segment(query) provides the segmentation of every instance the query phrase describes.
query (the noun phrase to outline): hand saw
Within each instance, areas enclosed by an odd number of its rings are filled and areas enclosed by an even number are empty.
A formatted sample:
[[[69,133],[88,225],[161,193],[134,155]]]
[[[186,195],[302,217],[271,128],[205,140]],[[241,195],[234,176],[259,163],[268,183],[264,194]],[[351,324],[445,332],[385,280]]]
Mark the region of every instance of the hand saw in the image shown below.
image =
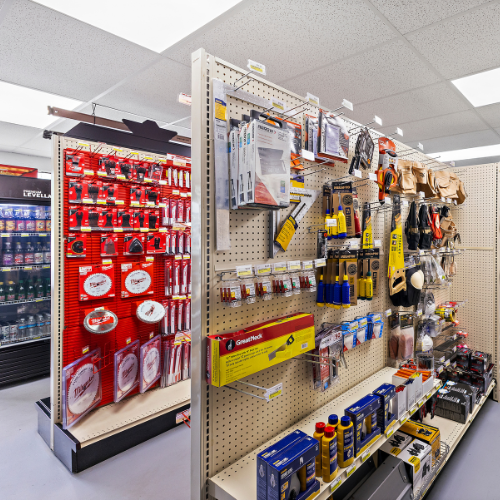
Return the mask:
[[[406,290],[406,277],[404,267],[403,236],[401,210],[401,204],[399,195],[395,194],[393,198],[393,206],[391,224],[390,246],[389,257],[388,275],[389,279],[389,290],[391,295],[403,290]]]

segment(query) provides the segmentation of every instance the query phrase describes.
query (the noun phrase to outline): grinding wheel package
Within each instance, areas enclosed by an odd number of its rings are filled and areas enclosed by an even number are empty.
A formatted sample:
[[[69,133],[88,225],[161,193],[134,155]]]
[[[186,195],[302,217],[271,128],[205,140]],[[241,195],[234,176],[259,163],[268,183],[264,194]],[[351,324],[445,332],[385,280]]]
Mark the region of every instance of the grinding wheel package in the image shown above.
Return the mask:
[[[62,369],[62,385],[63,425],[63,429],[67,429],[76,423],[98,405],[102,398],[102,390],[100,373],[101,363],[100,359],[101,355],[100,349],[98,348],[80,358]]]
[[[139,352],[140,348],[139,344],[139,340],[136,340],[114,354],[114,402],[118,402],[128,395],[131,391],[137,387],[139,383]]]
[[[82,301],[115,297],[114,274],[114,264],[109,264],[107,265],[95,265],[83,266],[79,268],[79,300]]]
[[[130,234],[125,234],[124,239],[124,255],[143,255],[145,252],[145,239],[147,237],[143,234],[132,234],[128,233]]]
[[[153,262],[142,262],[140,263],[125,263],[121,265],[121,280],[122,298],[154,294],[153,285]]]
[[[87,234],[76,234],[70,233],[67,238],[66,257],[70,258],[77,257],[86,257],[87,249]]]
[[[161,336],[158,335],[140,347],[140,392],[143,393],[155,384],[156,381],[161,377]]]
[[[106,307],[99,307],[92,310],[85,310],[86,315],[83,322],[84,328],[91,333],[96,334],[105,334],[116,328],[118,321],[118,316]]]

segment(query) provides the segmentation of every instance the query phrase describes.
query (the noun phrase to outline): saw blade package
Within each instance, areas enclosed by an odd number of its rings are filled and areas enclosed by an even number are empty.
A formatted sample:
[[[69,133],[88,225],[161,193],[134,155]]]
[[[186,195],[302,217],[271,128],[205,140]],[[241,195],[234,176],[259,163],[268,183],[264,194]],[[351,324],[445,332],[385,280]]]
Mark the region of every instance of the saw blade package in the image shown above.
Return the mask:
[[[114,386],[114,401],[118,402],[126,396],[139,385],[139,340],[136,340],[114,354],[115,383]]]

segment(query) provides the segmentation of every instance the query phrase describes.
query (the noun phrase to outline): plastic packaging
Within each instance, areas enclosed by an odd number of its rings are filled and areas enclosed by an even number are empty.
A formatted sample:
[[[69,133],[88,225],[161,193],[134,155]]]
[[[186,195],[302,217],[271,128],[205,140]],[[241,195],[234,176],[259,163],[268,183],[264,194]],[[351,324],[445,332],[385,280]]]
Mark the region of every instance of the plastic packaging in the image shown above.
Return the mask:
[[[353,463],[354,459],[354,428],[353,424],[348,416],[342,416],[340,425],[337,428],[338,459],[338,465],[341,467],[347,467]]]
[[[398,359],[399,347],[401,332],[399,322],[399,313],[392,313],[389,319],[390,330],[389,347],[389,357],[392,359]]]
[[[331,482],[336,477],[338,472],[337,455],[337,435],[333,426],[327,425],[325,428],[324,434],[321,441],[322,469],[322,478],[324,482]]]

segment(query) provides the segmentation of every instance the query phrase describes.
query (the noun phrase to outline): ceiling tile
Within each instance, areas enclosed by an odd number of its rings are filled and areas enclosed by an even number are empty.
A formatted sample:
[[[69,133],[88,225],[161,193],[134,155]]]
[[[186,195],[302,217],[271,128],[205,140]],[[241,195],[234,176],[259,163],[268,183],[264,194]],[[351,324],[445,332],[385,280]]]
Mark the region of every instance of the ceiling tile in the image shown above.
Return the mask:
[[[406,37],[420,53],[447,79],[456,78],[500,66],[500,51],[495,49],[500,44],[500,4],[494,3],[442,22],[415,33],[410,34]]]
[[[41,135],[33,138],[25,143],[20,147],[16,148],[13,152],[31,155],[35,155],[45,157],[52,157],[52,140],[44,139]]]
[[[476,108],[478,112],[491,127],[500,127],[500,103],[497,103],[486,106],[484,106]]]
[[[424,151],[428,152],[425,140],[449,136],[464,133],[484,130],[486,126],[482,120],[477,116],[473,110],[469,110],[435,117],[399,124],[404,133],[403,142],[407,143],[418,142],[424,142]],[[381,131],[389,134],[394,131],[394,127],[383,127]]]
[[[191,67],[164,58],[151,67],[131,77],[129,81],[97,100],[98,103],[149,118],[157,121],[170,122],[189,116],[191,112],[190,107],[179,103],[177,98],[180,92],[191,94]],[[190,120],[186,120],[182,125],[189,126]]]
[[[320,102],[330,109],[336,109],[344,97],[355,104],[369,101],[423,86],[438,82],[439,78],[415,54],[404,41],[397,40],[388,43],[381,48],[371,50],[328,66],[288,80],[282,85],[300,95],[304,95],[311,90],[311,83],[314,82],[313,93],[320,98]],[[380,71],[389,58],[391,62],[390,79],[386,71]]]
[[[13,149],[21,145],[32,138],[37,134],[41,132],[41,129],[3,122],[0,122],[0,143],[4,146],[9,146]]]
[[[311,69],[325,65],[330,61],[339,60],[395,37],[393,31],[363,2],[352,0],[331,0],[327,2],[292,0],[271,3],[266,0],[258,0],[248,3],[248,7],[239,9],[233,16],[223,19],[212,28],[202,30],[164,52],[168,57],[185,64],[191,64],[191,53],[202,47],[209,53],[243,68],[246,67],[248,57],[267,66],[267,77],[270,81],[279,82],[289,78],[298,73],[305,73]]]
[[[449,86],[450,84],[444,82],[376,100],[356,106],[353,113],[355,120],[365,124],[372,121],[374,114],[382,118],[384,127],[389,126],[401,126],[406,133],[404,124],[423,119],[468,109],[469,107]]]
[[[473,159],[457,161],[455,163],[455,167],[462,167],[478,165],[485,165],[495,163],[499,163],[500,161],[500,156],[496,156],[494,157],[490,157]],[[457,173],[460,175],[460,172]]]
[[[86,24],[27,0],[15,0],[2,23],[0,31],[0,79],[9,82],[85,101],[92,99],[129,75],[132,70],[137,71],[161,57],[153,52]]]
[[[486,2],[487,0],[443,0],[439,1],[431,0],[371,0],[372,2],[383,15],[403,34],[437,22]]]

